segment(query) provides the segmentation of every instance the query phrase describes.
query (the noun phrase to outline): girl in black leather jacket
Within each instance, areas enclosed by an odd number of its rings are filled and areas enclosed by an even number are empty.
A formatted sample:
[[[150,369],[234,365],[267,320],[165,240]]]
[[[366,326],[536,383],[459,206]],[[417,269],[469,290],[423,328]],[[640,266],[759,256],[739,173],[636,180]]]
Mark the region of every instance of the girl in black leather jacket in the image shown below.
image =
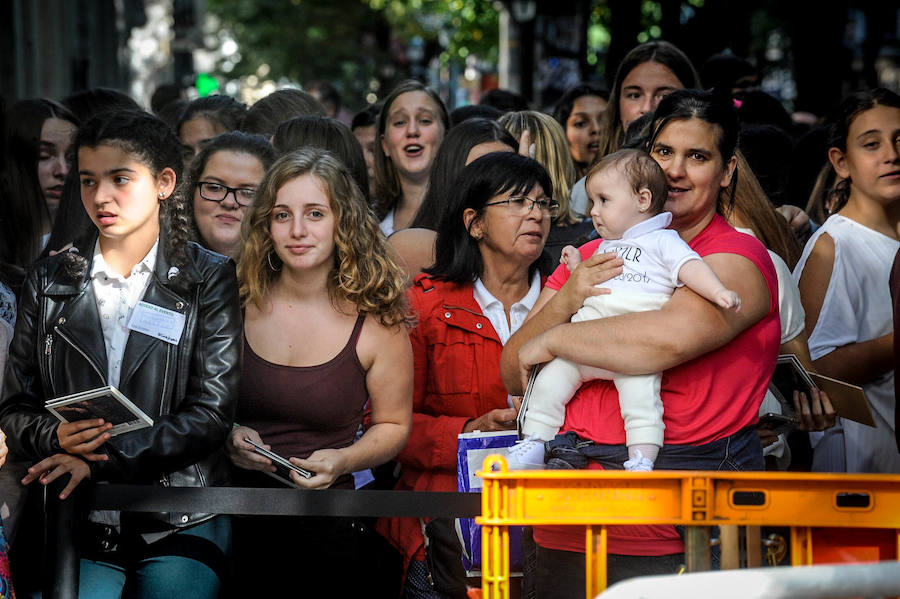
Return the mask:
[[[184,200],[177,188],[182,168],[180,143],[166,124],[145,112],[121,112],[88,122],[78,133],[74,145],[83,203],[95,227],[70,249],[38,262],[29,273],[21,298],[14,339],[10,348],[0,412],[0,423],[12,447],[35,461],[22,482],[46,484],[67,473],[70,479],[60,497],[64,500],[83,479],[186,487],[209,486],[225,482],[228,467],[221,447],[233,423],[239,376],[240,311],[233,261],[190,242]],[[78,538],[82,553],[80,597],[113,596],[124,587],[126,597],[173,597],[190,590],[190,597],[216,597],[220,587],[220,567],[230,550],[230,520],[210,514],[93,514]],[[94,420],[60,424],[44,407],[45,400],[108,385],[114,386],[154,420],[154,425],[110,438],[110,423]],[[162,314],[168,327],[146,317],[147,313]]]

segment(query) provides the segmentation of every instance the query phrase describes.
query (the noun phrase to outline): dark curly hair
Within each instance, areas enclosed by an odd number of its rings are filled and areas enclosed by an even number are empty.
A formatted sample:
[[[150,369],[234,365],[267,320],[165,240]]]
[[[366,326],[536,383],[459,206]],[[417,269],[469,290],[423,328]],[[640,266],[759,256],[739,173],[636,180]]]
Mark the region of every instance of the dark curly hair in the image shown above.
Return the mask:
[[[191,223],[182,191],[177,183],[181,180],[183,166],[181,145],[171,128],[158,118],[144,111],[120,111],[93,118],[80,128],[72,145],[75,156],[74,171],[78,171],[78,152],[82,147],[95,148],[104,145],[118,148],[147,167],[154,176],[158,176],[165,168],[171,168],[177,177],[175,190],[169,197],[161,199],[160,226],[164,233],[165,245],[163,250],[170,263],[183,268],[187,261],[188,242],[192,240]],[[65,271],[70,277],[77,278],[83,276],[88,264],[87,259],[75,252],[66,252],[62,258]]]

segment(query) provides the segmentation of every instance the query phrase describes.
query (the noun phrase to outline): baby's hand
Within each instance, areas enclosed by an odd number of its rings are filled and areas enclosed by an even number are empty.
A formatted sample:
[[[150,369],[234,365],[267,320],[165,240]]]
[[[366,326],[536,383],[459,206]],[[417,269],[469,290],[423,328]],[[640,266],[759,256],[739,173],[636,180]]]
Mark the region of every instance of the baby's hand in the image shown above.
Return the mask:
[[[727,309],[734,309],[734,311],[739,311],[741,304],[740,296],[735,291],[724,289],[716,294],[716,303],[720,306]]]
[[[582,262],[582,258],[578,249],[571,245],[567,245],[562,249],[560,263],[566,265],[570,273]]]

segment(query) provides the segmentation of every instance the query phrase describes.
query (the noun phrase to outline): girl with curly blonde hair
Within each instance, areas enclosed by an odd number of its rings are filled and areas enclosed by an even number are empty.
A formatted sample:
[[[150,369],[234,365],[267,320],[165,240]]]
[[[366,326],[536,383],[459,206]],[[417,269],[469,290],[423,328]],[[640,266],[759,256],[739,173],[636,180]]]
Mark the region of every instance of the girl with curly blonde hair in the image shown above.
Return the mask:
[[[410,432],[413,371],[412,352],[406,326],[409,319],[404,296],[404,274],[393,260],[375,219],[347,168],[323,149],[307,148],[286,154],[275,163],[261,182],[256,200],[242,224],[242,251],[239,261],[240,290],[245,310],[242,381],[239,388],[238,423],[226,446],[235,466],[237,482],[245,486],[293,485],[302,488],[355,488],[351,474],[387,462],[402,449]],[[361,593],[376,574],[348,577],[341,570],[348,557],[356,564],[364,563],[377,537],[363,534],[366,526],[347,518],[255,518],[242,519],[235,524],[235,549],[246,577],[237,584],[265,595],[277,594],[278,574],[302,563],[328,584],[337,597]],[[254,451],[253,442],[283,457],[308,475],[292,471],[277,482],[273,462]],[[275,537],[301,539],[291,551],[263,551]],[[365,410],[371,413],[367,430],[355,441]],[[259,589],[269,581],[277,587]]]

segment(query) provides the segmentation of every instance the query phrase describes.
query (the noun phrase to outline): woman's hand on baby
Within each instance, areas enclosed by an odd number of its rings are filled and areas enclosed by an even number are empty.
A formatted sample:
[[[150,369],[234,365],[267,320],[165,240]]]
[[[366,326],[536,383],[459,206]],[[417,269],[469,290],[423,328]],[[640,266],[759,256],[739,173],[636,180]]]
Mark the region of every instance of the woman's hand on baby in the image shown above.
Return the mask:
[[[226,443],[226,452],[233,463],[242,469],[275,472],[276,468],[269,459],[256,453],[253,447],[246,439],[249,439],[266,449],[270,450],[271,446],[263,442],[258,432],[248,427],[240,426],[233,428]]]
[[[296,485],[302,488],[313,489],[324,489],[330,487],[337,478],[350,471],[343,451],[336,449],[322,449],[314,452],[306,459],[291,457],[289,461],[293,464],[308,471],[312,472],[314,476],[308,479],[301,476],[295,472],[290,473],[291,478]]]
[[[69,496],[82,480],[89,479],[91,474],[88,464],[82,457],[66,454],[56,454],[30,467],[21,482],[25,486],[38,479],[42,485],[47,485],[66,473],[70,473],[70,480],[58,497],[62,500]]]
[[[563,306],[568,313],[573,314],[580,309],[586,298],[610,293],[609,289],[596,286],[621,274],[624,261],[613,252],[603,252],[605,253],[594,254],[576,266],[568,280],[554,297],[554,300],[564,302]]]
[[[478,430],[484,432],[488,432],[508,430],[515,428],[517,414],[518,412],[516,408],[507,408],[503,409],[495,409],[467,422],[463,429],[463,433],[469,433]]]
[[[740,310],[741,304],[740,296],[734,291],[727,289],[723,289],[716,294],[716,303],[720,306],[727,309],[732,309],[736,312]]]
[[[59,424],[57,431],[57,436],[61,447],[66,453],[80,456],[89,461],[103,461],[108,460],[108,455],[93,452],[110,438],[109,431],[113,425],[101,419],[92,419]]]

